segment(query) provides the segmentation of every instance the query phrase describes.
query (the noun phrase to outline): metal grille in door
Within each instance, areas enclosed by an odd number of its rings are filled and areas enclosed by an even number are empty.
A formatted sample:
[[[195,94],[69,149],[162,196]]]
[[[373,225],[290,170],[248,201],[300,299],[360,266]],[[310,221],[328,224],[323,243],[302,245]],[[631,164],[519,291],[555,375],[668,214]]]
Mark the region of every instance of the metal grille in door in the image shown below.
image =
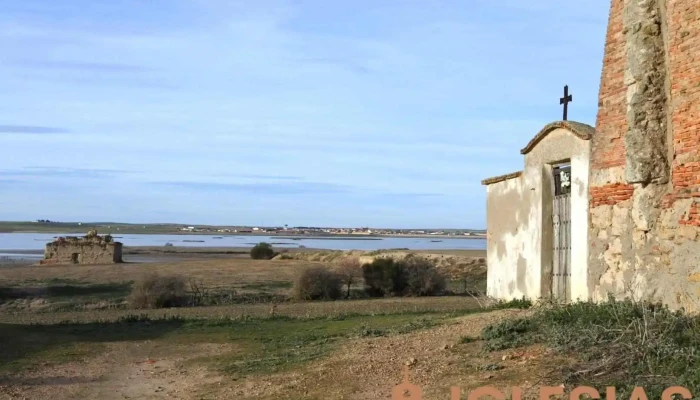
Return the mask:
[[[555,299],[569,301],[569,289],[571,273],[570,269],[571,263],[571,179],[571,171],[570,166],[554,167],[553,228],[553,269],[552,294]]]

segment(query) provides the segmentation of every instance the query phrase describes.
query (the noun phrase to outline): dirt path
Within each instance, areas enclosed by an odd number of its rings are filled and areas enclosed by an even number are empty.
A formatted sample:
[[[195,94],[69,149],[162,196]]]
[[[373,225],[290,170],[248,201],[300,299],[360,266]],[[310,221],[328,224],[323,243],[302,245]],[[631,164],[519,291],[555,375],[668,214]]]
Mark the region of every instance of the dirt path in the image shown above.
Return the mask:
[[[221,377],[208,371],[202,367],[184,366],[188,359],[231,351],[231,346],[218,344],[172,345],[161,342],[144,341],[146,342],[118,342],[107,344],[104,352],[98,356],[87,360],[54,366],[47,366],[0,383],[0,399],[49,399],[53,400],[74,399],[91,399],[112,400],[135,399],[189,399],[196,398],[197,386],[203,384],[211,385],[220,381]]]
[[[463,392],[488,384],[503,389],[516,385],[524,388],[537,382],[544,370],[542,349],[532,348],[517,352],[480,353],[480,342],[460,343],[462,337],[478,337],[484,325],[520,315],[528,311],[504,310],[461,317],[446,325],[405,335],[356,339],[346,342],[329,356],[296,371],[234,380],[186,361],[195,358],[234,351],[231,345],[217,344],[180,345],[160,341],[109,343],[101,356],[81,362],[44,367],[7,382],[0,382],[0,399],[134,399],[357,399],[389,399],[392,387],[402,379],[404,366],[410,365],[409,375],[411,382],[423,387],[423,399],[450,399],[450,387],[458,385]]]
[[[530,348],[526,350],[480,354],[481,343],[460,344],[461,337],[478,337],[484,326],[504,319],[522,315],[525,311],[505,310],[482,314],[477,314],[458,318],[451,323],[437,328],[399,336],[357,339],[347,343],[329,357],[299,371],[262,377],[250,378],[229,385],[219,392],[220,398],[291,399],[351,399],[362,400],[390,398],[391,388],[402,380],[405,366],[410,365],[409,372],[410,382],[423,387],[423,398],[449,399],[451,386],[458,386],[464,392],[485,385],[493,385],[503,390],[515,385],[525,389],[540,380],[540,365],[544,351],[538,348]],[[496,364],[501,365],[504,369],[489,371],[478,368]]]

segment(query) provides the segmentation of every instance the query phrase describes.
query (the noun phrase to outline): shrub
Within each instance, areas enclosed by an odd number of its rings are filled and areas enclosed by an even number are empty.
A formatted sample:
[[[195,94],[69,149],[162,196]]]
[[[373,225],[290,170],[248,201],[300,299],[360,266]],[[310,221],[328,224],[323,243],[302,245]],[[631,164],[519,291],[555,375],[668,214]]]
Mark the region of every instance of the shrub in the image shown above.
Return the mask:
[[[618,398],[629,398],[635,385],[643,387],[649,399],[660,398],[664,388],[678,385],[692,389],[700,386],[700,317],[672,311],[660,304],[636,302],[630,300],[620,301],[611,298],[605,303],[582,302],[565,305],[555,305],[539,309],[529,317],[505,321],[485,328],[482,332],[486,350],[499,350],[541,343],[565,356],[576,355],[569,365],[562,365],[559,373],[566,385],[598,387],[613,386],[617,388]]]
[[[389,295],[400,296],[427,296],[443,293],[446,287],[446,280],[437,270],[432,262],[424,258],[416,256],[409,256],[402,260],[396,261],[390,258],[378,258],[369,264],[365,264],[362,268],[367,293],[371,296],[378,297]]]
[[[311,267],[304,270],[299,277],[294,288],[294,297],[298,300],[335,300],[342,297],[342,286],[343,284],[342,277],[338,274],[323,267]]]
[[[271,245],[265,242],[261,242],[254,246],[250,251],[250,255],[252,259],[261,260],[267,260],[271,259],[276,255]]]
[[[152,274],[135,284],[128,299],[130,306],[137,309],[178,307],[186,305],[187,301],[186,283],[183,278],[176,276],[160,276],[156,274]]]
[[[347,257],[340,260],[338,270],[343,280],[343,282],[346,286],[346,293],[345,298],[349,298],[351,293],[351,286],[362,274],[362,268],[359,259],[354,257]]]
[[[397,287],[402,289],[403,285],[401,281],[401,276],[400,265],[390,258],[376,258],[371,263],[362,265],[362,270],[367,292],[371,297],[382,297],[387,295],[394,294]]]
[[[432,262],[422,257],[410,256],[400,262],[404,265],[401,270],[405,276],[403,280],[405,284],[402,295],[419,296],[431,296],[443,293],[446,287],[446,281],[444,276],[439,273]]]

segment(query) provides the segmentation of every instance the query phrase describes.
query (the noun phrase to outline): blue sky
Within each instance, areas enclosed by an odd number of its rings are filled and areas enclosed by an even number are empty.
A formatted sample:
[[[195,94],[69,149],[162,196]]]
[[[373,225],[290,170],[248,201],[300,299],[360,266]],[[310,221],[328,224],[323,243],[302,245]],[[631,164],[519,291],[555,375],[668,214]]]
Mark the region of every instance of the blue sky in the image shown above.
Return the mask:
[[[522,169],[521,147],[544,125],[562,117],[559,102],[565,83],[574,95],[568,118],[594,125],[609,1],[503,0],[426,1],[216,0],[25,0],[3,2],[0,18],[0,149],[0,220],[171,222],[210,224],[478,228],[485,227],[485,191],[480,179]]]

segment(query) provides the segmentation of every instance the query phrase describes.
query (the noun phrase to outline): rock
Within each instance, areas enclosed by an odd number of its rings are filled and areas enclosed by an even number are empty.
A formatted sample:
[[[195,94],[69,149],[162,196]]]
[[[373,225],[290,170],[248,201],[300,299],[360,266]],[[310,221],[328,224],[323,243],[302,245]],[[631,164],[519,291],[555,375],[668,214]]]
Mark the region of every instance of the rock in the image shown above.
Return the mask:
[[[418,361],[414,358],[409,358],[409,359],[406,363],[407,366],[412,366],[416,364],[417,362]]]

